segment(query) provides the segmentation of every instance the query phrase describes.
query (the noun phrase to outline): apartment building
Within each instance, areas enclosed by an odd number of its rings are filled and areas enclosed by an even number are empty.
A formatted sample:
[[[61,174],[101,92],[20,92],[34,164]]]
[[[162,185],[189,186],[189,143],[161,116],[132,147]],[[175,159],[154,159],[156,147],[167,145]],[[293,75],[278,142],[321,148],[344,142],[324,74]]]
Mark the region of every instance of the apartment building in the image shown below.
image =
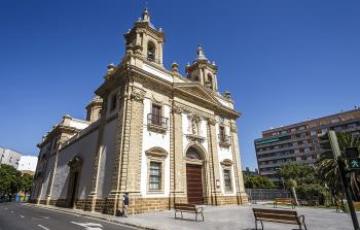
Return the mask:
[[[277,172],[282,165],[290,163],[295,163],[313,165],[319,157],[320,148],[319,143],[318,136],[325,133],[329,130],[334,130],[338,132],[347,132],[356,134],[360,134],[360,108],[356,107],[352,110],[338,113],[289,125],[263,131],[262,136],[254,141],[259,171],[260,175],[266,176],[275,181],[280,179]]]
[[[0,147],[0,164],[5,164],[10,165],[17,169],[19,164],[20,159],[22,155],[22,154],[18,152],[11,149],[6,148],[2,147]]]

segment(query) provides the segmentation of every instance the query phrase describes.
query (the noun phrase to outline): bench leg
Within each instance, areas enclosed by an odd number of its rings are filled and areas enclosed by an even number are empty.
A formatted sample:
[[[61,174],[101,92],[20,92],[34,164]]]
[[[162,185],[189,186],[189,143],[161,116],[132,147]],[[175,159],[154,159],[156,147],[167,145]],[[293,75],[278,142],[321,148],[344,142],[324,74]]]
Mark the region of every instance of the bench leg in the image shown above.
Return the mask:
[[[183,220],[183,212],[181,210],[181,217]]]
[[[203,223],[204,221],[204,215],[202,211],[201,214]]]
[[[262,221],[260,221],[262,229],[263,230],[264,230],[264,226]]]
[[[305,216],[303,215],[302,214],[299,218],[299,222],[300,228],[301,230],[303,225],[304,226],[304,230],[307,230],[307,227],[305,221]]]
[[[197,221],[198,213],[196,211],[195,216],[195,221]]]
[[[257,220],[255,220],[255,230],[258,230],[257,225]]]
[[[175,217],[173,218],[177,219],[176,213],[178,212],[175,210]]]
[[[302,223],[304,227],[304,230],[307,230],[307,227],[304,220],[303,223]]]

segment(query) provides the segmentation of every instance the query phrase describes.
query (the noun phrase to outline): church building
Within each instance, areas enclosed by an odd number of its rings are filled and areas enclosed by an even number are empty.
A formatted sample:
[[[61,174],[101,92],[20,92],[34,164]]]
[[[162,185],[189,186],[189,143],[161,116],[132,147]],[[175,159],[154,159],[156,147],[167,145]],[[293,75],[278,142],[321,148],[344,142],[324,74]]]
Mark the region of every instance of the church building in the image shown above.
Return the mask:
[[[248,202],[244,187],[236,122],[240,115],[234,108],[234,103],[229,92],[221,94],[218,90],[217,66],[207,58],[202,47],[198,47],[195,60],[186,66],[186,73],[184,77],[179,72],[177,63],[173,63],[169,70],[164,67],[163,60],[164,32],[151,23],[149,12],[145,10],[142,16],[124,36],[126,45],[124,56],[118,65],[109,65],[102,84],[95,92],[95,96],[86,107],[87,113],[86,120],[75,119],[68,114],[44,136],[38,145],[40,153],[31,196],[31,201],[35,203],[73,208],[111,214],[115,215],[122,206],[122,198],[125,193],[129,193],[130,202],[129,213],[139,213],[169,209],[176,203],[187,203],[212,205],[243,204]]]

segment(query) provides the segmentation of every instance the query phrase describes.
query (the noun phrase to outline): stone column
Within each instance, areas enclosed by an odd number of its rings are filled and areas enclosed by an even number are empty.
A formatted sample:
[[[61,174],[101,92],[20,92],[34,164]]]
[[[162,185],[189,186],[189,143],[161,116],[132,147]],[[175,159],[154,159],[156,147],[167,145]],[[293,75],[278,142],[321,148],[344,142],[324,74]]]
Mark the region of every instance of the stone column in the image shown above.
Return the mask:
[[[248,202],[248,198],[246,193],[245,190],[243,177],[241,164],[240,153],[239,143],[237,129],[236,122],[231,120],[230,124],[231,136],[231,149],[232,153],[233,161],[234,162],[233,167],[235,178],[236,194],[238,202],[238,204],[246,203]]]
[[[124,134],[129,136],[129,140],[127,148],[123,153],[128,155],[128,163],[127,161],[128,169],[127,178],[121,178],[126,180],[125,186],[121,189],[128,192],[140,194],[140,186],[141,164],[142,149],[143,129],[144,111],[144,107],[143,103],[145,92],[143,89],[133,88],[130,99],[131,101],[131,106],[127,109],[131,110],[131,120],[128,122],[131,122],[130,129]]]
[[[171,143],[170,148],[170,186],[171,196],[172,200],[171,205],[172,206],[174,202],[186,202],[185,192],[185,188],[184,183],[186,177],[185,164],[183,154],[183,141],[182,118],[182,112],[183,112],[182,108],[174,104],[172,110],[171,122],[170,131],[170,139]]]
[[[51,199],[54,183],[54,176],[55,178],[58,163],[58,159],[59,151],[61,148],[61,143],[58,144],[55,154],[55,159],[53,169],[51,174],[49,183],[48,188],[46,200],[46,205],[52,204],[51,203]]]
[[[110,195],[110,199],[114,199],[113,213],[114,215],[116,211],[121,205],[121,197],[123,193],[128,192],[131,200],[129,210],[130,214],[134,212],[136,206],[139,205],[137,199],[140,195],[141,158],[142,154],[142,149],[144,109],[143,101],[145,94],[145,90],[137,87],[132,87],[129,96],[124,98],[124,111],[121,122],[123,127],[120,131],[120,140],[118,144],[117,154],[114,161],[114,165],[112,183],[112,190]]]
[[[130,125],[130,121],[129,117],[131,117],[131,112],[128,108],[131,102],[130,97],[128,93],[128,86],[127,83],[122,94],[119,98],[119,104],[120,110],[118,114],[117,121],[117,129],[115,145],[114,154],[114,158],[112,170],[111,190],[109,196],[107,197],[104,212],[106,213],[115,215],[117,207],[117,202],[120,198],[121,176],[123,160],[124,156],[123,151],[125,144],[125,142],[128,142],[129,137],[124,134],[126,130],[129,130]]]
[[[217,205],[219,204],[219,200],[218,198],[221,194],[221,190],[216,185],[216,180],[220,180],[219,171],[219,165],[218,154],[217,143],[218,143],[216,135],[216,130],[215,126],[217,121],[213,118],[209,118],[208,121],[208,130],[209,156],[208,161],[210,173],[210,183],[207,184],[212,187],[211,188],[211,194],[212,204]]]
[[[98,128],[98,135],[97,140],[96,151],[95,156],[93,160],[93,165],[92,169],[93,169],[91,177],[91,189],[84,207],[85,210],[94,212],[96,207],[97,194],[98,190],[99,177],[100,169],[100,163],[102,159],[103,143],[103,138],[104,128],[106,123],[107,103],[108,102],[107,97],[104,101],[101,118]]]

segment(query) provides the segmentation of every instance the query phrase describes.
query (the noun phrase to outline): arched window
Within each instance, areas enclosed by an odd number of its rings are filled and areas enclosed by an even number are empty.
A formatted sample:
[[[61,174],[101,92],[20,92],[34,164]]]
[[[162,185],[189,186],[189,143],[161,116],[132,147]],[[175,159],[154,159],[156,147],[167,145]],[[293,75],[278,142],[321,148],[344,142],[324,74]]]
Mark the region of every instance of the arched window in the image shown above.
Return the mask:
[[[211,90],[213,87],[213,78],[211,74],[209,73],[207,76],[206,87],[210,88]]]
[[[150,41],[148,44],[147,51],[147,59],[150,61],[155,61],[155,53],[156,49],[154,43]]]
[[[186,158],[191,159],[197,160],[201,160],[201,156],[198,151],[198,150],[193,147],[191,147],[187,150],[186,157]]]

